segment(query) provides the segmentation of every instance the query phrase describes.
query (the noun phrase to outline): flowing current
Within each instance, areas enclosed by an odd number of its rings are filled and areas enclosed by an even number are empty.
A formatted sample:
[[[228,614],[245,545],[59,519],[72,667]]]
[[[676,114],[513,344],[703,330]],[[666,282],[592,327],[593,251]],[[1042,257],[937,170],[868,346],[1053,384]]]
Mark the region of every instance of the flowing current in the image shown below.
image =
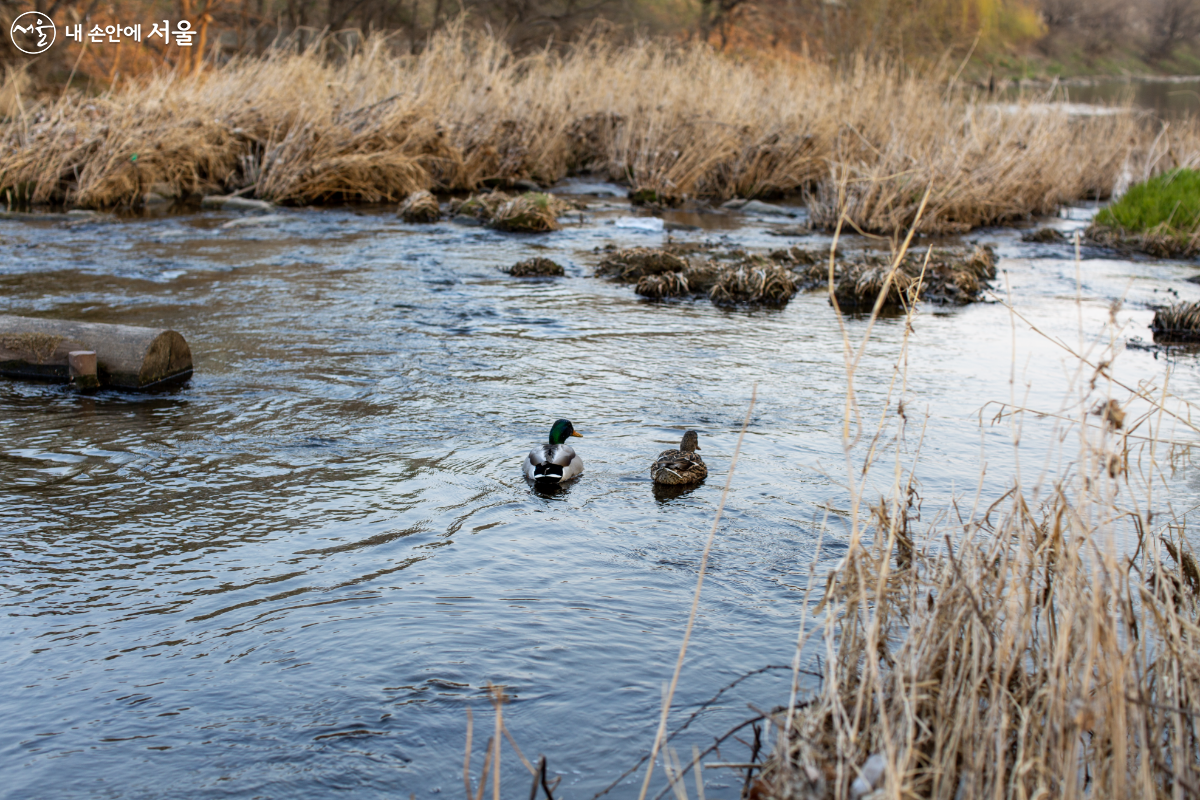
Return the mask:
[[[0,219],[0,313],[175,328],[190,342],[197,371],[188,385],[163,394],[75,393],[58,386],[0,380],[0,768],[4,798],[189,798],[461,796],[468,709],[474,715],[472,773],[477,781],[493,723],[487,683],[506,686],[505,723],[527,757],[545,754],[560,797],[588,800],[648,752],[691,604],[699,562],[755,384],[758,392],[710,560],[695,628],[670,719],[673,729],[739,675],[791,661],[810,575],[816,587],[846,550],[848,497],[842,441],[846,378],[840,325],[823,293],[800,294],[783,310],[720,309],[703,300],[654,304],[591,274],[603,247],[711,241],[759,252],[796,243],[828,248],[829,237],[803,234],[793,220],[734,213],[668,214],[668,233],[616,225],[633,211],[603,186],[574,185],[592,204],[561,232],[527,237],[449,224],[404,225],[389,209],[292,209],[266,219],[211,212],[119,219],[65,215]],[[980,230],[970,239],[995,244],[1002,273],[995,286],[1045,337],[995,302],[921,310],[909,341],[904,454],[919,454],[920,493],[930,514],[953,497],[997,496],[1014,476],[1010,425],[991,423],[999,401],[1056,412],[1075,364],[1059,344],[1100,335],[1117,298],[1118,343],[1148,339],[1153,304],[1200,297],[1190,264],[1075,257],[1071,247],[1022,243],[1016,230]],[[705,707],[673,745],[683,759],[750,715],[788,701],[789,673],[767,669]],[[586,473],[562,492],[537,493],[520,478],[521,459],[560,416],[573,420]],[[855,380],[864,417],[895,419],[897,393],[886,403],[906,325],[900,317],[877,322]],[[1122,381],[1163,380],[1184,398],[1200,393],[1193,356],[1131,346],[1117,360]],[[695,428],[711,475],[700,487],[669,495],[653,491],[648,464]],[[1026,469],[1056,468],[1053,427],[1031,423],[1022,436]],[[564,279],[512,279],[498,269],[537,254],[566,265]],[[524,797],[530,776],[505,741],[501,775],[505,796]],[[708,798],[737,798],[740,772],[705,769]],[[1183,469],[1168,474],[1172,505],[1193,506],[1200,482]],[[744,761],[750,752],[730,738],[708,761]],[[866,481],[868,501],[889,489],[888,467]],[[611,797],[637,797],[641,771],[621,780]],[[1066,231],[1082,226],[1086,211],[1051,222]],[[847,318],[850,339],[860,342],[868,321]]]

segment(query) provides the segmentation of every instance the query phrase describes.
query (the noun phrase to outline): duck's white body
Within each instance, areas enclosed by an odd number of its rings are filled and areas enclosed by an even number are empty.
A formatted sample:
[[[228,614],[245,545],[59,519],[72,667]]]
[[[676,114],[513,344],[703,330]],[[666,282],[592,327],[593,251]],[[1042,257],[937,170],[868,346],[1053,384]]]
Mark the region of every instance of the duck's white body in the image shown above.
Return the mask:
[[[568,444],[540,444],[531,450],[524,461],[523,470],[525,477],[538,483],[561,483],[570,481],[583,473],[583,461]]]

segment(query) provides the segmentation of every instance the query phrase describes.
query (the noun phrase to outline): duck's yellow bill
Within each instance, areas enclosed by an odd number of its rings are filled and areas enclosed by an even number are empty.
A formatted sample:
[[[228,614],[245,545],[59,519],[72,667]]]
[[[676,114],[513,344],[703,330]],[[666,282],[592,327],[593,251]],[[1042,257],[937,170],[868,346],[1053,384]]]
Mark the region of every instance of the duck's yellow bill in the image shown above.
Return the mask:
[[[578,433],[579,432],[572,431],[571,436],[578,437],[582,438],[582,434]]]

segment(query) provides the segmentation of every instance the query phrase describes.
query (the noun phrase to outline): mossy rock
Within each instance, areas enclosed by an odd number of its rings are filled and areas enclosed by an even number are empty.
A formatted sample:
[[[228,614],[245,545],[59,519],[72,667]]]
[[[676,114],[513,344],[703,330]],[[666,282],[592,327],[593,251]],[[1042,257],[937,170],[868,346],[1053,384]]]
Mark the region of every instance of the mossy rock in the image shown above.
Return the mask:
[[[558,230],[562,227],[557,220],[559,213],[565,209],[566,204],[560,202],[552,195],[540,192],[527,192],[509,200],[495,210],[489,223],[495,229],[509,232],[540,233]]]
[[[489,222],[499,208],[512,199],[511,195],[498,191],[472,195],[464,199],[458,197],[450,203],[450,216],[460,216],[469,217],[484,223]]]
[[[503,270],[513,277],[539,277],[562,276],[566,273],[561,265],[550,259],[542,257],[535,257],[523,260]]]
[[[398,215],[405,221],[411,223],[428,223],[437,222],[441,217],[441,211],[439,203],[432,193],[422,190],[411,194],[403,201],[398,210]]]

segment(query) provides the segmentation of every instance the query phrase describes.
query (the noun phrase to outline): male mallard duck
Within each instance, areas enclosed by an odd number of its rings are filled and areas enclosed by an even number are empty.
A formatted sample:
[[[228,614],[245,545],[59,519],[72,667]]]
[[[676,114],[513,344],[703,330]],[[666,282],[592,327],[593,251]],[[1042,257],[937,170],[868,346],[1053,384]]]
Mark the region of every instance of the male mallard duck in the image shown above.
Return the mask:
[[[697,483],[704,480],[708,473],[707,468],[702,459],[695,451],[699,450],[697,431],[689,430],[684,434],[679,449],[666,450],[659,455],[651,467],[651,476],[654,482],[659,484],[676,485]]]
[[[564,443],[570,437],[582,437],[575,431],[570,420],[559,419],[552,426],[549,436],[549,443],[536,446],[529,452],[522,466],[525,477],[538,483],[561,483],[569,481],[582,474],[583,464],[581,459],[570,446]]]

